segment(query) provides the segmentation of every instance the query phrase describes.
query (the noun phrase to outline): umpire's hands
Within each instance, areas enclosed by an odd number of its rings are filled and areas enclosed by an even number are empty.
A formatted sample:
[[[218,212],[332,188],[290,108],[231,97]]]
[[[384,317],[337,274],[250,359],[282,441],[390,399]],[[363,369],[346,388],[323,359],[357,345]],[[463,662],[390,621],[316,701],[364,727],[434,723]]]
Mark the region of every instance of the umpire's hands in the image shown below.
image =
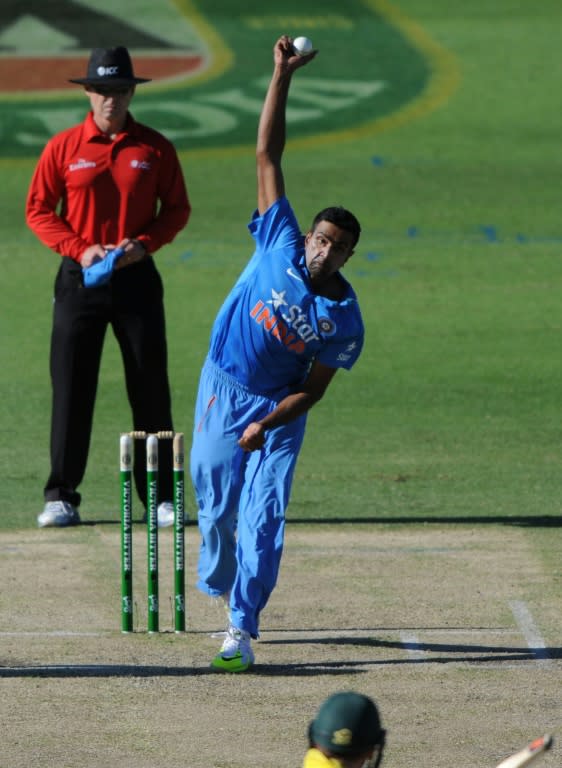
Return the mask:
[[[96,263],[104,259],[108,250],[112,250],[113,246],[104,246],[100,244],[94,244],[96,245],[89,246],[83,253],[80,259],[80,264],[84,270]]]
[[[265,440],[265,429],[261,423],[253,422],[247,426],[237,444],[244,450],[248,452],[260,449],[263,447]]]
[[[124,238],[117,246],[124,249],[124,255],[119,260],[116,265],[115,269],[121,269],[143,260],[147,254],[146,248],[142,242],[136,239],[128,238]]]

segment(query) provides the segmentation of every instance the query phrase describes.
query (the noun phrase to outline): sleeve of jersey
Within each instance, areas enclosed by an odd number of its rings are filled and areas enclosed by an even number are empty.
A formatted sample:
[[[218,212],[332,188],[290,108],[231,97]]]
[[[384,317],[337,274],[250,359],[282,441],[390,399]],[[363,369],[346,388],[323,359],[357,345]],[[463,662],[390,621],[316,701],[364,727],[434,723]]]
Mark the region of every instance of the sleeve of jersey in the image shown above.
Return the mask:
[[[297,220],[287,198],[283,196],[279,199],[266,211],[261,215],[256,211],[248,227],[256,243],[257,250],[263,253],[284,249],[296,248],[300,245],[302,238]]]
[[[57,213],[57,208],[64,193],[64,183],[60,173],[56,147],[51,140],[46,146],[39,160],[30,185],[26,203],[26,220],[29,227],[41,242],[62,256],[67,256],[75,260],[79,261],[84,250],[88,247],[88,243],[73,232]]]
[[[328,339],[316,356],[316,359],[327,367],[338,368],[351,369],[357,361],[361,353],[364,342],[364,329],[360,313],[358,309],[345,323],[344,327],[340,330],[330,339]]]

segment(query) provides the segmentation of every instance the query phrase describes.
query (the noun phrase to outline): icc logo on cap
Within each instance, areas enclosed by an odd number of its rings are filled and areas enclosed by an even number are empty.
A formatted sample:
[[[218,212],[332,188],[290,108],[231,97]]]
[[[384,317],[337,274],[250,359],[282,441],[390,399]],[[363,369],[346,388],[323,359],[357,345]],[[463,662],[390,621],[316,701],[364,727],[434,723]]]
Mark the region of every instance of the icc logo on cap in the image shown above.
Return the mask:
[[[102,77],[106,75],[110,76],[118,74],[118,67],[107,67],[101,66],[97,68],[97,72],[98,76]]]

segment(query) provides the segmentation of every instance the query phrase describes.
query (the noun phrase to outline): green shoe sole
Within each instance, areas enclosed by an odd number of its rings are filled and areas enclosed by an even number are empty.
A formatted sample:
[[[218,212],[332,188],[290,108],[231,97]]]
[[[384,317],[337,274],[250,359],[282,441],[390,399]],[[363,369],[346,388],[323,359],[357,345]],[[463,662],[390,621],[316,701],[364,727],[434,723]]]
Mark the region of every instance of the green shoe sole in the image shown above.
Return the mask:
[[[253,665],[253,660],[247,657],[245,659],[239,650],[234,656],[225,658],[220,653],[215,657],[211,663],[211,667],[217,670],[234,673],[247,671]]]

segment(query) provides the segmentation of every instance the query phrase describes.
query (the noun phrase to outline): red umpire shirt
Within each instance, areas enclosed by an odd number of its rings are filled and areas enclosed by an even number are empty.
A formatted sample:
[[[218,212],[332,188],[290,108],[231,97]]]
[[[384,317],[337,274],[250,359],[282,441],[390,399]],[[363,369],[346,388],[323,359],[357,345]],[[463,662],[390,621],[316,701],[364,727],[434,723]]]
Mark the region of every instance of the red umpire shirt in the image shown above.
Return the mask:
[[[78,488],[84,476],[88,456],[101,358],[107,326],[111,325],[123,359],[127,393],[134,428],[149,431],[173,429],[168,373],[163,282],[150,255],[174,239],[187,223],[191,209],[180,162],[173,144],[159,132],[139,123],[128,112],[120,132],[108,136],[98,128],[92,110],[80,124],[56,134],[47,143],[39,159],[29,189],[26,206],[26,222],[42,243],[62,257],[54,283],[53,321],[49,364],[52,387],[51,437],[50,443],[51,471],[44,489],[45,508],[38,517],[39,526],[78,524],[81,498]],[[84,287],[81,259],[91,246],[114,246],[126,239],[141,241],[148,256],[113,273],[109,286]],[[159,471],[161,501],[173,499],[171,452],[161,451]],[[134,479],[140,500],[147,500],[144,448],[142,441],[135,441]],[[126,82],[137,80],[131,75]]]
[[[27,201],[26,212],[28,224],[40,240],[51,249],[78,262],[86,248],[95,243],[117,244],[125,237],[133,237],[142,242],[148,253],[153,253],[170,241],[187,223],[190,207],[180,165],[173,145],[161,134],[139,123],[129,114],[123,131],[113,140],[100,131],[90,112],[84,122],[54,136],[46,145],[32,179]],[[159,217],[155,220],[158,199],[160,203]],[[58,216],[55,210],[62,199],[62,204]]]

